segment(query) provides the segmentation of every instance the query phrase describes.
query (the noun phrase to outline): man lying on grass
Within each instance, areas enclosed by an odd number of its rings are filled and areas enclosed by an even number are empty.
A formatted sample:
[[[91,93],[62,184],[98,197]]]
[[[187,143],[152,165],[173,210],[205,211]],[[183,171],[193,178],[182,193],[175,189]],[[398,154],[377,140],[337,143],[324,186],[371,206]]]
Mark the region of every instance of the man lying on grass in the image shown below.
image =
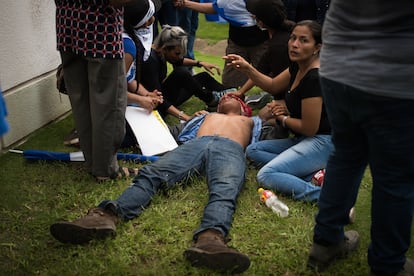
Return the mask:
[[[161,189],[168,189],[186,178],[193,173],[202,173],[206,175],[209,193],[209,199],[204,211],[200,226],[195,232],[193,237],[194,245],[184,252],[185,257],[195,266],[203,266],[222,271],[230,271],[236,273],[242,272],[249,268],[251,262],[247,256],[226,245],[226,238],[229,232],[236,205],[236,201],[244,183],[244,177],[246,169],[244,150],[250,141],[253,125],[252,119],[242,115],[240,102],[231,97],[224,97],[220,102],[219,107],[220,113],[213,113],[206,116],[197,133],[197,137],[166,154],[154,163],[149,164],[140,169],[131,186],[126,189],[117,200],[106,200],[101,202],[98,207],[90,210],[87,215],[72,222],[59,222],[51,225],[50,230],[52,235],[58,240],[64,243],[82,244],[94,239],[100,239],[115,235],[115,225],[119,218],[123,220],[129,220],[138,216],[149,204],[153,196]]]

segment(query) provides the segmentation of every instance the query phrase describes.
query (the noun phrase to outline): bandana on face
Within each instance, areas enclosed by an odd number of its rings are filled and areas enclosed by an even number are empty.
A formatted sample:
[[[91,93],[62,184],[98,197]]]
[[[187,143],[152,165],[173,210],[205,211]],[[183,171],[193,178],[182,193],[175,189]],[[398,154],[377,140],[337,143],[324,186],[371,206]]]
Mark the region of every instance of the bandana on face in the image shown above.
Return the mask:
[[[220,105],[223,100],[230,98],[236,99],[240,104],[241,108],[241,115],[248,117],[251,117],[252,115],[252,109],[241,99],[237,96],[230,94],[226,94],[220,98],[217,109],[218,112],[220,112]]]
[[[140,28],[139,27],[146,23],[155,13],[155,8],[154,3],[150,0],[148,0],[149,4],[149,9],[146,15],[139,23],[134,26],[135,31],[134,29],[134,31],[144,48],[143,60],[145,61],[149,58],[151,50],[151,48],[153,40],[153,24],[150,25],[144,28]],[[140,29],[135,29],[136,28],[138,28]]]
[[[134,30],[135,33],[142,44],[144,48],[143,60],[146,61],[149,57],[150,56],[153,39],[153,24],[151,24],[151,25],[144,28],[141,28],[137,30]]]

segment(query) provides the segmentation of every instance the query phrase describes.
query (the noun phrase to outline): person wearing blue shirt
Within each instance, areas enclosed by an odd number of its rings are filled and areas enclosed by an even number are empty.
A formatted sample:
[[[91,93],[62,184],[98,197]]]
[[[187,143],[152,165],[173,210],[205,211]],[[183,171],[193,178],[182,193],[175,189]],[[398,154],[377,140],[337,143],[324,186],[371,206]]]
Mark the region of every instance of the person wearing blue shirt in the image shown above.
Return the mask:
[[[139,4],[135,5],[126,6],[124,12],[124,30],[122,34],[124,46],[127,88],[127,94],[128,104],[137,105],[148,110],[150,112],[160,104],[163,102],[162,93],[156,90],[149,91],[141,84],[140,75],[142,63],[146,61],[150,55],[153,38],[153,31],[154,15],[161,6],[161,2],[158,0],[143,0]]]
[[[266,41],[269,39],[267,31],[260,29],[257,25],[251,14],[246,10],[246,1],[236,0],[216,0],[209,3],[199,3],[194,1],[184,0],[174,0],[176,6],[188,8],[206,14],[218,14],[229,23],[229,28],[227,44],[225,52],[226,55],[231,53],[240,55],[255,66],[258,64],[260,59],[267,48]],[[244,74],[225,64],[222,77],[222,84],[227,87],[240,87],[249,79]]]

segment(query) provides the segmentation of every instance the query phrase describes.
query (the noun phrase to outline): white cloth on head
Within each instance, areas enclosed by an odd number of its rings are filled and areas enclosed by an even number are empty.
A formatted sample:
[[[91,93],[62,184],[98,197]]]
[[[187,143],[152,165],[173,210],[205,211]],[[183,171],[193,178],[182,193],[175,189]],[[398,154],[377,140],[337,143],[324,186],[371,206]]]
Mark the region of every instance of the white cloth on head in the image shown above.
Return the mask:
[[[149,6],[149,8],[146,15],[134,26],[134,28],[138,28],[145,24],[155,13],[155,7],[154,3],[150,0],[148,0]]]

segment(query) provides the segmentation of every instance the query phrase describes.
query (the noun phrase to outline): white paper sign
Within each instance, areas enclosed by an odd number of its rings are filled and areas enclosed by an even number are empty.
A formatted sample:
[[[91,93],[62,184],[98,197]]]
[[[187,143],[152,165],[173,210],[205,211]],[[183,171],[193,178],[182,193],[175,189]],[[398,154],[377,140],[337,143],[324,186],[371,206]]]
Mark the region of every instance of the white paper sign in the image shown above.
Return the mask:
[[[140,107],[127,106],[125,117],[137,139],[143,155],[158,155],[174,149],[179,146],[178,145],[169,130],[166,124],[157,111],[152,111],[151,113]]]

